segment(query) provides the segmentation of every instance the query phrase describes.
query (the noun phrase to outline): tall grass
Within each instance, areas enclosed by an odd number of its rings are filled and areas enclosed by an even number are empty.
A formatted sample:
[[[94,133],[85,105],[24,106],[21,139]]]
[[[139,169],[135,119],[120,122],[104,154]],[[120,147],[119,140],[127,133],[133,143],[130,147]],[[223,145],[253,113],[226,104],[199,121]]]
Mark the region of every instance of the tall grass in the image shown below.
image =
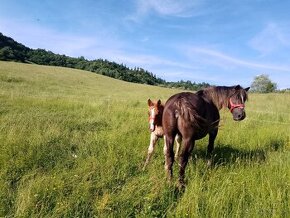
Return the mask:
[[[11,217],[165,217],[290,217],[290,146],[289,142],[290,126],[290,94],[269,94],[265,95],[251,94],[246,106],[247,118],[241,122],[234,122],[229,112],[225,110],[221,111],[222,122],[215,146],[214,168],[207,168],[205,162],[207,138],[197,142],[186,172],[187,186],[185,192],[178,192],[173,184],[166,183],[163,165],[162,139],[158,144],[152,160],[144,172],[141,169],[146,155],[149,138],[146,102],[148,98],[165,100],[179,90],[127,83],[87,72],[71,69],[4,62],[0,63],[0,216]],[[177,179],[177,164],[174,165],[174,178]]]

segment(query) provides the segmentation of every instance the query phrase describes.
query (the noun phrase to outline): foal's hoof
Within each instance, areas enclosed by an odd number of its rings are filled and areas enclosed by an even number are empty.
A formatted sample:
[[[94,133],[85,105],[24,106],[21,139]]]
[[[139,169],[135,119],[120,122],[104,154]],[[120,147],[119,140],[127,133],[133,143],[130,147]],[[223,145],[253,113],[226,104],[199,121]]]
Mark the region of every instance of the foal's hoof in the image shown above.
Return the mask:
[[[210,158],[207,162],[207,167],[212,167],[212,160]]]

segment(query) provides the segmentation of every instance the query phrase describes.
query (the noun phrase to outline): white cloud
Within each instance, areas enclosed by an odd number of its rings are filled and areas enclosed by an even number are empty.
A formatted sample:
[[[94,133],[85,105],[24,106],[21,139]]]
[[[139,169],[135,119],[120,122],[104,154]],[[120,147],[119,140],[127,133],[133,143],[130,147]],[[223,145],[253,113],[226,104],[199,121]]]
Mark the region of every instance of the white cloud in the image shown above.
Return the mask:
[[[139,19],[147,15],[151,12],[153,12],[161,16],[168,16],[185,17],[189,17],[193,16],[194,11],[193,9],[198,6],[200,2],[196,0],[192,1],[188,0],[137,0],[136,7],[136,12],[132,15],[127,18],[134,21],[139,21]]]
[[[147,8],[147,10],[150,10],[151,9],[162,15],[184,16],[188,15],[195,4],[194,1],[182,0],[177,1],[175,0],[142,0],[142,3],[146,5],[145,8]]]
[[[118,62],[128,63],[128,64],[136,66],[160,66],[175,67],[189,69],[197,69],[190,65],[183,63],[177,62],[167,59],[154,55],[138,55],[134,53],[127,53],[121,52],[119,53],[115,53],[114,56],[116,60],[120,60]]]
[[[249,45],[254,49],[260,52],[262,56],[270,54],[281,48],[290,46],[290,33],[288,27],[287,29],[277,24],[273,23],[268,23],[266,27],[249,41]]]
[[[187,50],[187,54],[189,57],[193,57],[199,56],[199,58],[206,57],[202,60],[206,60],[209,63],[215,64],[220,66],[233,67],[244,67],[253,69],[270,70],[279,71],[290,72],[290,66],[273,65],[261,63],[257,63],[238,58],[232,57],[219,51],[213,50],[207,48],[197,47],[192,47],[188,49]]]

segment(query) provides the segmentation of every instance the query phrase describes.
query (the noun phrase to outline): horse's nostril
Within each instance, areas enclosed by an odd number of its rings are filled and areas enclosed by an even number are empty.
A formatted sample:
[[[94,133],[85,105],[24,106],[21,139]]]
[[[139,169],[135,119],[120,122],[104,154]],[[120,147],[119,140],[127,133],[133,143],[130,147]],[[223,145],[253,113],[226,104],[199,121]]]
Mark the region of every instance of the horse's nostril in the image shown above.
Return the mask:
[[[245,117],[245,113],[241,113],[243,114],[238,114],[237,117],[238,120],[243,120]]]

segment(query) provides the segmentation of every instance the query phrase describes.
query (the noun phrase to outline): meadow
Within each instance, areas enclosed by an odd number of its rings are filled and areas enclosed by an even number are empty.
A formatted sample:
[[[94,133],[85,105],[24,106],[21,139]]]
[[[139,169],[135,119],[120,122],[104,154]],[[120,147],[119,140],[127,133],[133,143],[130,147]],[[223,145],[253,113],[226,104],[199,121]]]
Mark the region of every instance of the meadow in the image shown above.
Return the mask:
[[[249,100],[246,104],[247,119],[236,123],[227,109],[221,111],[221,126],[216,140],[214,154],[214,164],[212,168],[207,168],[205,157],[207,138],[197,141],[186,171],[186,190],[180,193],[176,188],[178,164],[174,164],[174,181],[171,185],[166,180],[164,169],[163,140],[159,141],[153,157],[146,170],[141,170],[146,157],[149,140],[147,98],[164,100],[181,90],[129,83],[88,72],[74,69],[7,62],[0,62],[0,217],[286,217],[290,216],[290,94],[249,94]]]

